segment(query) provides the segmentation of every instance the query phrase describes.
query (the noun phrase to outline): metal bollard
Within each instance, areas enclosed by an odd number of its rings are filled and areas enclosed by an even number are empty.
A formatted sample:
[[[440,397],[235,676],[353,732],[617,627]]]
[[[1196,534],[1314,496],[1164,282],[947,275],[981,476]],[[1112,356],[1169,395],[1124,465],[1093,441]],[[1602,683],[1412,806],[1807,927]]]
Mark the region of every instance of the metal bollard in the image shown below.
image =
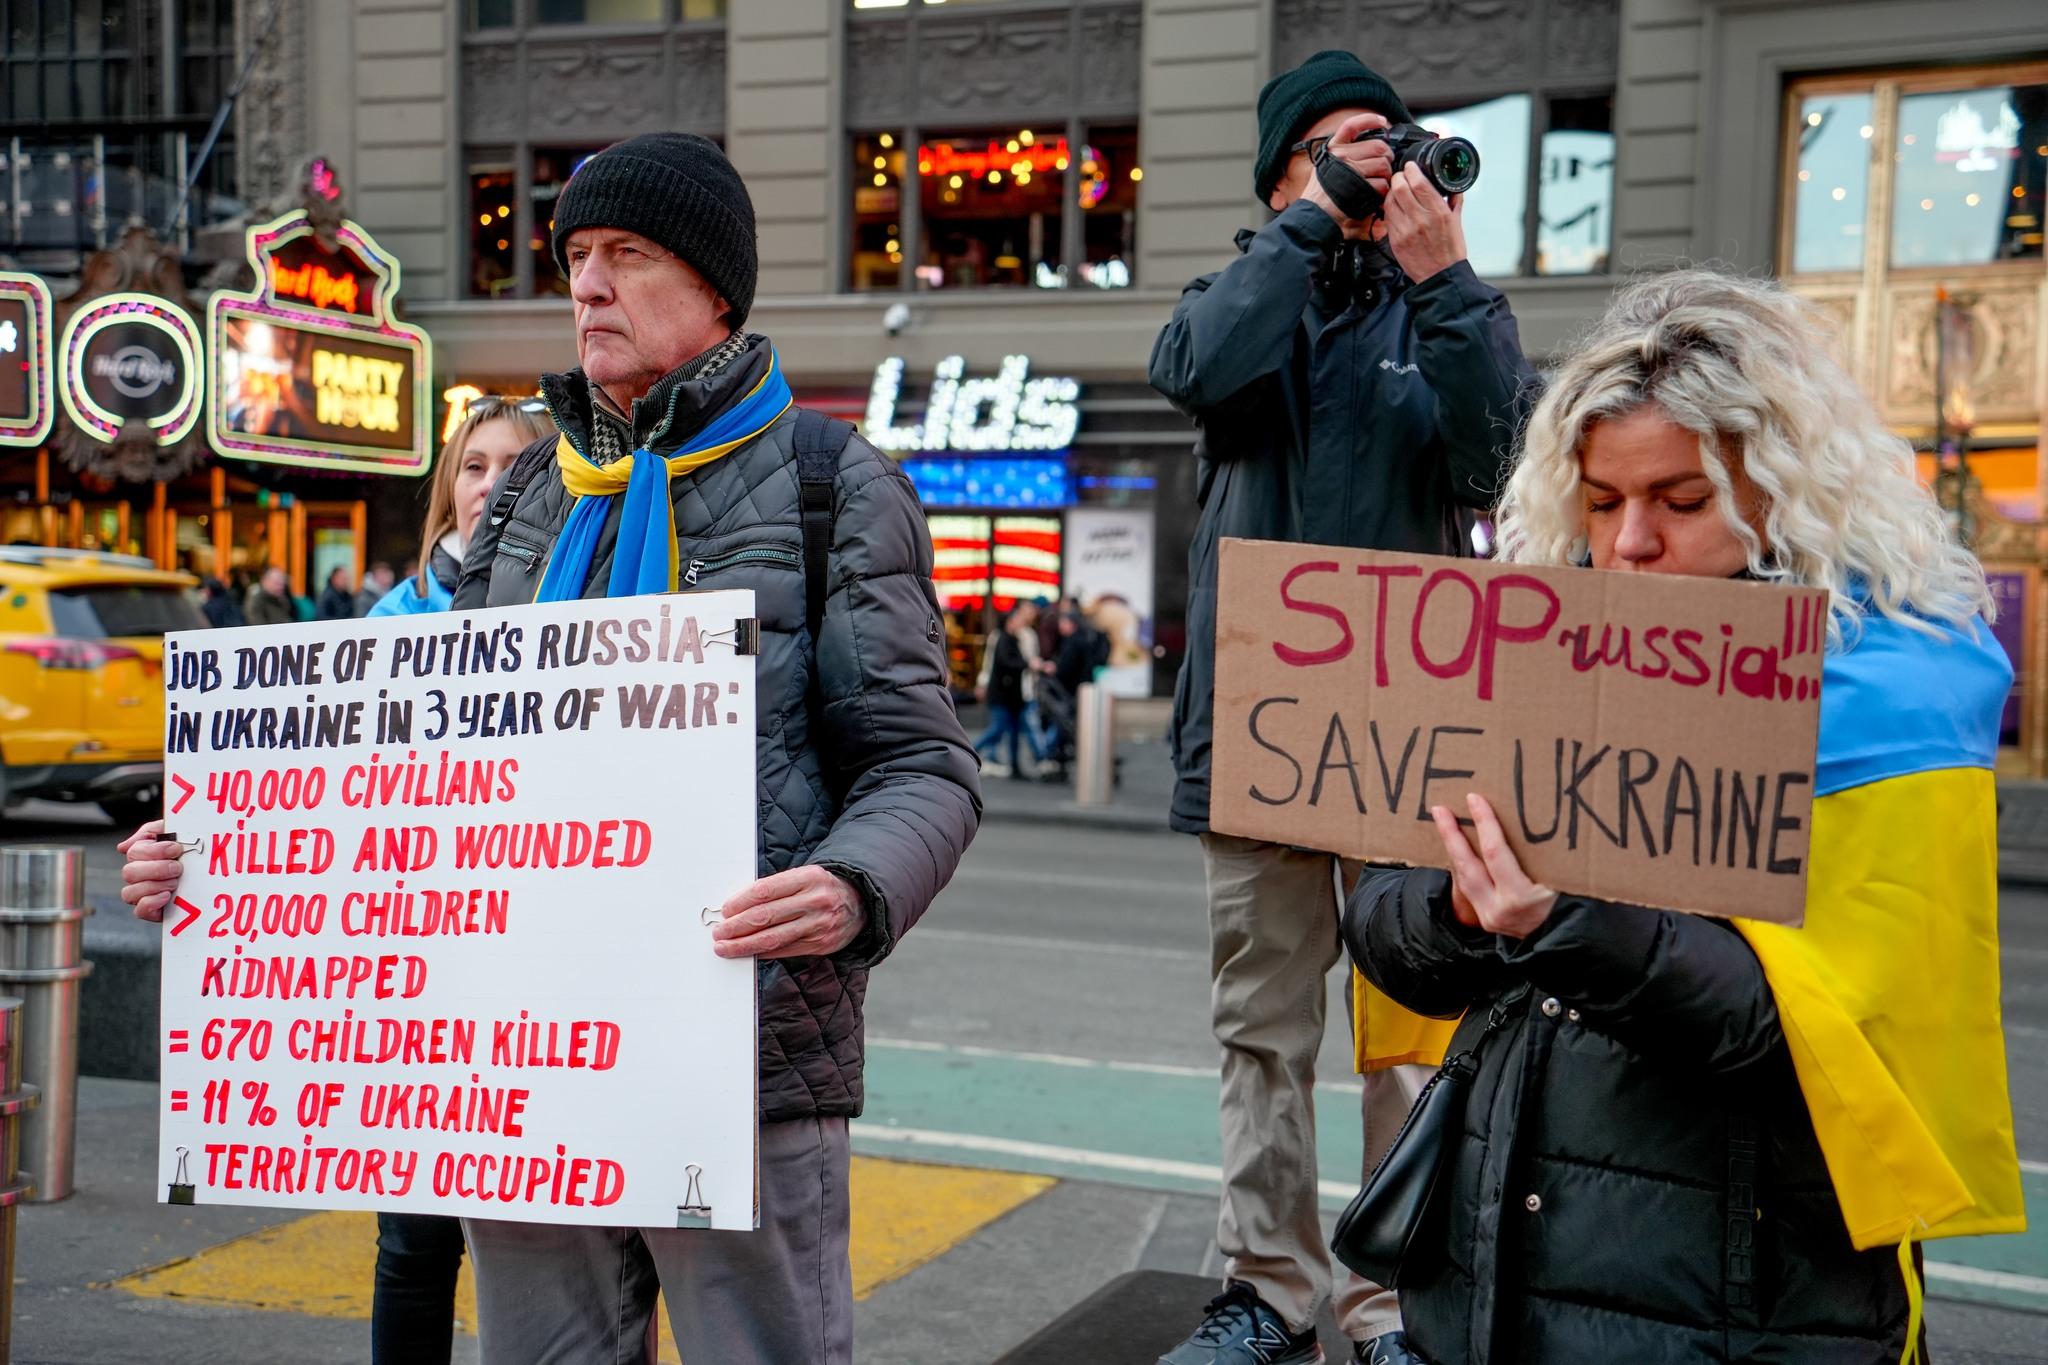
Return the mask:
[[[24,1057],[23,1076],[43,1094],[39,1111],[22,1125],[21,1161],[37,1178],[36,1203],[66,1199],[74,1187],[79,1010],[82,982],[92,968],[82,957],[84,919],[92,912],[82,906],[84,850],[77,846],[0,848],[0,989],[22,997],[20,1044]]]
[[[1080,806],[1107,806],[1112,799],[1115,765],[1114,695],[1106,688],[1096,683],[1083,683],[1078,690],[1077,710],[1075,803]]]
[[[0,997],[0,1365],[6,1365],[11,1355],[12,1294],[14,1274],[17,1204],[34,1194],[33,1176],[18,1170],[22,1116],[37,1107],[37,1089],[22,1082],[23,1061],[19,1030],[22,1001],[12,997]]]

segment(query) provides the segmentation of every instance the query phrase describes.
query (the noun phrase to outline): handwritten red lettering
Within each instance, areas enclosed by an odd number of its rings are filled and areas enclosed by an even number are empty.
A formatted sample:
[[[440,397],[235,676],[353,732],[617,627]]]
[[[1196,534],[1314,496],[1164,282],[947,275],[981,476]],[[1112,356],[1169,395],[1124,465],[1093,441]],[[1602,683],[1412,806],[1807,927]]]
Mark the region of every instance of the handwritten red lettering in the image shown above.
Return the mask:
[[[1348,656],[1356,641],[1344,611],[1325,603],[1298,599],[1291,594],[1295,581],[1306,573],[1338,573],[1339,566],[1333,561],[1317,561],[1294,566],[1284,577],[1280,587],[1282,605],[1290,610],[1305,612],[1335,622],[1341,633],[1341,639],[1334,645],[1322,650],[1301,650],[1277,641],[1272,645],[1276,656],[1292,667],[1308,667],[1337,662]]]

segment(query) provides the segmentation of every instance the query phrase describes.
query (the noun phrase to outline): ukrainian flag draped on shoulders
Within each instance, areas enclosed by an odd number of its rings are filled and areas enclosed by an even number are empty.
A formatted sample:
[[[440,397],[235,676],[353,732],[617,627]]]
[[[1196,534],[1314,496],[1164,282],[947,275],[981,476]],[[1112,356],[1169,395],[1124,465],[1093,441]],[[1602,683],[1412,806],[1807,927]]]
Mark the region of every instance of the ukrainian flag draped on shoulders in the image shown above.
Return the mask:
[[[2012,684],[2011,666],[1986,625],[1915,627],[1868,610],[1825,661],[1804,927],[1735,920],[1766,971],[1796,1072],[1854,1246],[1865,1248],[1934,1238],[2025,1231],[2025,1217],[2001,1030],[1994,763],[2002,708]]]
[[[665,457],[641,449],[607,465],[598,465],[577,450],[566,434],[557,441],[556,457],[566,488],[576,499],[551,554],[535,600],[546,603],[583,597],[598,544],[614,500],[624,494],[606,596],[617,597],[677,590],[679,569],[671,480],[715,462],[763,435],[794,402],[775,351],[768,347],[766,369],[748,391]]]
[[[2001,1026],[1994,765],[2001,711],[2014,675],[1987,625],[1904,624],[1869,609],[1825,661],[1804,926],[1796,928],[1736,919],[1767,975],[1796,1072],[1853,1244],[1859,1249],[1897,1245],[1907,1266],[1912,1241],[2026,1230]],[[1456,1022],[1411,1015],[1354,972],[1353,1001],[1358,1069],[1363,1072],[1406,1062],[1441,1063]],[[1917,1311],[1919,1285],[1907,1276]]]

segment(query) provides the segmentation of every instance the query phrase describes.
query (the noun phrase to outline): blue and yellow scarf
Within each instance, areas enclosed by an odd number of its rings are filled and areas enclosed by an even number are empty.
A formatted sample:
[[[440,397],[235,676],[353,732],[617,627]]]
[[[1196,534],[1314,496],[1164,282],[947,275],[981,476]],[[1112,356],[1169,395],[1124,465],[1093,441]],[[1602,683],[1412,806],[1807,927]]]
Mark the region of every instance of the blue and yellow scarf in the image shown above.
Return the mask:
[[[714,418],[673,454],[664,458],[642,449],[605,467],[593,463],[562,436],[555,453],[567,491],[576,499],[552,552],[535,600],[543,603],[583,597],[597,546],[615,497],[624,494],[610,577],[605,596],[618,597],[677,590],[679,567],[670,488],[673,478],[703,467],[758,438],[782,416],[794,400],[771,347],[766,372],[745,396]]]

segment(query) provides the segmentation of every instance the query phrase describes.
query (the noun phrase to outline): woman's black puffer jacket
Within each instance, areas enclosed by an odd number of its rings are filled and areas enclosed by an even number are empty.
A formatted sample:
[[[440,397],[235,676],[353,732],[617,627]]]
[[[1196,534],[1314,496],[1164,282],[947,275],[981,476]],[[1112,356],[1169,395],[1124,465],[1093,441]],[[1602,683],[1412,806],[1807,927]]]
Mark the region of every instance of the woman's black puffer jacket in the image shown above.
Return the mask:
[[[1374,984],[1406,1008],[1439,1018],[1466,1012],[1451,1050],[1471,1048],[1497,1009],[1503,1023],[1483,1041],[1469,1107],[1430,1221],[1413,1243],[1398,1286],[1409,1344],[1433,1365],[1775,1362],[1821,1365],[1889,1365],[1902,1355],[1908,1306],[1895,1254],[1851,1248],[1760,964],[1742,937],[1723,921],[1564,897],[1539,932],[1520,942],[1458,925],[1445,872],[1420,869],[1369,871],[1346,905],[1343,930],[1355,963]]]

